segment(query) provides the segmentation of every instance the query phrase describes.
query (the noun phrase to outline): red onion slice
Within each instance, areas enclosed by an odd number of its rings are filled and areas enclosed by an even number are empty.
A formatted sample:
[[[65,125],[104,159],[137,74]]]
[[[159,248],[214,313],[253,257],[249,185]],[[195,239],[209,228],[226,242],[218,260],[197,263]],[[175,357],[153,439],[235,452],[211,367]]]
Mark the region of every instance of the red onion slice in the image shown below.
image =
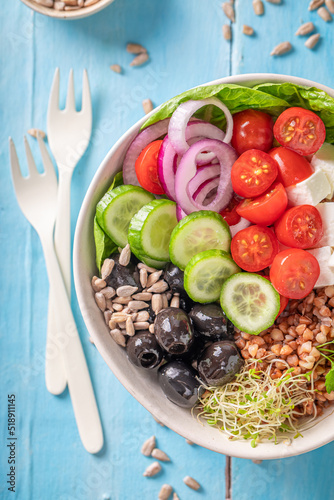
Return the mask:
[[[180,205],[184,212],[188,214],[194,211],[201,210],[210,210],[219,212],[227,206],[233,194],[233,190],[231,180],[231,170],[233,163],[237,160],[237,155],[234,149],[230,146],[220,141],[211,139],[206,139],[198,142],[191,146],[181,159],[175,178],[175,192],[177,203]],[[196,161],[197,155],[204,151],[208,151],[213,152],[218,159],[220,164],[220,177],[217,190],[217,194],[212,202],[205,206],[192,199],[189,187],[190,181],[195,177],[197,170]]]
[[[177,204],[176,207],[176,217],[178,221],[178,222],[185,217],[186,217],[187,214],[184,212],[180,206],[180,205]]]
[[[167,133],[170,119],[165,119],[154,124],[148,127],[138,134],[129,147],[126,154],[123,164],[123,176],[124,184],[130,184],[140,186],[136,175],[135,168],[135,163],[138,157],[144,148],[150,143],[158,139],[162,136]]]
[[[241,217],[240,221],[237,224],[230,226],[231,236],[234,237],[237,233],[243,229],[245,229],[251,225],[251,222]]]
[[[216,192],[219,182],[219,177],[215,177],[217,178],[210,179],[208,180],[199,187],[192,197],[196,202],[202,205],[206,205],[213,201],[214,197],[216,196]]]
[[[187,125],[191,117],[196,111],[204,106],[213,105],[221,109],[224,113],[227,121],[226,134],[222,141],[226,143],[230,143],[232,137],[233,127],[233,119],[231,114],[227,107],[217,98],[212,97],[207,99],[199,100],[191,100],[181,103],[172,115],[168,129],[168,134],[171,142],[175,150],[179,155],[183,155],[188,150],[189,146],[187,143],[186,132]]]

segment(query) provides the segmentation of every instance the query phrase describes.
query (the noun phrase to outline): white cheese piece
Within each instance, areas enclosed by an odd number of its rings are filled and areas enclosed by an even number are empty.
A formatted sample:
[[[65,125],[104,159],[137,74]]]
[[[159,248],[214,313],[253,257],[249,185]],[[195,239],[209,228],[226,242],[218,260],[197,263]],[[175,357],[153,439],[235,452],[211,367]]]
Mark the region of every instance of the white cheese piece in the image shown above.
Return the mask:
[[[324,172],[321,170],[316,170],[311,176],[295,185],[286,188],[289,204],[292,206],[307,204],[315,206],[329,195],[331,191],[331,187]]]
[[[312,254],[318,261],[320,268],[320,274],[318,279],[315,285],[315,288],[327,286],[334,285],[334,268],[329,266],[329,262],[332,256],[332,249],[329,245],[324,247],[315,249],[308,250],[308,252]]]
[[[326,203],[321,203],[316,206],[321,216],[323,224],[323,232],[324,230],[323,236],[319,243],[315,247],[323,247],[330,246],[334,247],[334,202],[324,202]]]
[[[312,158],[311,164],[315,171],[320,170],[324,172],[330,185],[331,190],[327,197],[329,199],[333,198],[334,192],[334,146],[328,143],[324,143],[320,150],[315,153]]]

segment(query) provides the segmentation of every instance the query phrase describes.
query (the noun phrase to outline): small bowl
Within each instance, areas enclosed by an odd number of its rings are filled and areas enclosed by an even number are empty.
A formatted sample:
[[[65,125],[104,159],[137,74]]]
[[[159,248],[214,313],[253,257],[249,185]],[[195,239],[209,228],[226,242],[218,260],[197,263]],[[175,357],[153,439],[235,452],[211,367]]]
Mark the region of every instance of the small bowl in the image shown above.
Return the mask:
[[[87,17],[100,11],[106,7],[115,0],[101,0],[91,6],[71,11],[58,11],[52,8],[46,7],[31,0],[21,0],[23,3],[37,12],[44,15],[60,19],[70,20],[82,18]]]
[[[249,459],[274,459],[297,455],[313,450],[334,440],[334,413],[330,408],[313,428],[303,432],[303,438],[293,439],[289,446],[283,443],[276,445],[270,442],[260,443],[256,448],[252,448],[249,441],[231,441],[218,430],[207,425],[202,425],[192,416],[190,411],[176,406],[167,399],[158,384],[156,373],[135,367],[128,361],[125,351],[112,340],[102,314],[96,305],[90,279],[98,272],[95,265],[95,250],[93,236],[93,222],[96,204],[109,187],[111,178],[120,170],[127,148],[147,118],[146,115],[126,132],[111,149],[101,164],[92,181],[84,199],[79,215],[75,233],[74,246],[74,281],[80,308],[88,330],[98,350],[114,374],[129,392],[156,418],[177,433],[199,445],[222,454]],[[334,90],[311,81],[300,78],[273,74],[249,74],[222,78],[205,85],[231,83],[249,86],[265,82],[290,82],[301,85],[318,87],[334,97]]]

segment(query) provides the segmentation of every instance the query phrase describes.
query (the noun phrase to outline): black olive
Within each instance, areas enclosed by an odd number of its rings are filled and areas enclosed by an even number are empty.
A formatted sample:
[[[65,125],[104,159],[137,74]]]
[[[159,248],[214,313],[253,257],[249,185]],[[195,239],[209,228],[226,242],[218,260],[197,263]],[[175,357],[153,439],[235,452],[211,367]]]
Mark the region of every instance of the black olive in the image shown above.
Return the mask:
[[[179,299],[180,301],[180,308],[184,310],[185,312],[189,313],[194,306],[195,302],[187,295],[180,295]]]
[[[162,359],[163,355],[161,348],[157,342],[155,336],[146,331],[140,331],[133,336],[134,337],[129,337],[126,347],[127,354],[129,359],[134,365],[150,369],[157,367],[160,363]]]
[[[220,386],[230,382],[243,366],[244,361],[240,355],[237,347],[233,341],[220,341],[212,344],[206,348],[198,360],[198,371],[203,382],[210,386]]]
[[[159,381],[163,391],[168,399],[180,407],[191,408],[196,402],[199,396],[199,388],[200,384],[196,376],[196,371],[182,361],[176,360],[178,361],[172,361],[162,366],[158,371]]]
[[[114,253],[116,254],[112,254],[110,258],[114,260],[115,264],[113,269],[111,273],[106,279],[107,284],[116,290],[119,287],[128,285],[131,286],[138,287],[138,291],[142,290],[139,277],[139,272],[134,262],[132,260],[127,266],[123,266],[119,264],[119,253]]]
[[[194,340],[194,332],[189,317],[182,309],[176,308],[165,308],[157,314],[154,325],[154,332],[158,342],[162,348],[170,354],[179,355],[183,354],[189,350]]]
[[[186,293],[184,289],[184,273],[177,266],[170,262],[167,266],[165,270],[164,276],[164,280],[168,283],[169,287],[173,293],[179,293],[183,295]]]
[[[193,323],[194,327],[198,333],[207,339],[214,340],[233,340],[234,326],[230,320],[226,316],[224,312],[218,304],[212,303],[210,304],[196,304],[189,313],[189,316]]]

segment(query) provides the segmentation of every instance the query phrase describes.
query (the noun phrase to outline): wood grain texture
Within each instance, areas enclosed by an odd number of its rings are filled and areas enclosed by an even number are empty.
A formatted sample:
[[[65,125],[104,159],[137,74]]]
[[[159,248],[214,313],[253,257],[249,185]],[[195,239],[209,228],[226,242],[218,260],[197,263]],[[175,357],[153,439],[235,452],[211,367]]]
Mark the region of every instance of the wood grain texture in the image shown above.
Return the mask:
[[[49,92],[55,67],[59,65],[61,72],[61,100],[63,104],[69,68],[74,67],[76,89],[80,88],[83,67],[88,69],[91,86],[94,110],[93,136],[90,146],[74,172],[72,190],[72,234],[83,197],[99,164],[115,141],[142,116],[142,100],[149,97],[156,105],[192,86],[233,73],[260,72],[278,72],[308,77],[333,87],[334,74],[332,67],[333,23],[326,24],[314,13],[308,13],[306,1],[285,0],[281,6],[265,4],[265,17],[255,17],[249,0],[236,0],[236,23],[232,26],[233,40],[231,44],[222,38],[221,27],[226,21],[219,0],[170,0],[166,2],[147,0],[117,0],[101,13],[83,20],[67,22],[50,19],[34,13],[17,0],[3,3],[0,13],[0,90],[0,214],[1,281],[0,294],[1,437],[6,435],[6,393],[15,393],[17,398],[17,499],[93,500],[156,499],[162,483],[170,483],[182,498],[225,499],[225,457],[185,443],[184,439],[157,424],[147,412],[120,385],[90,342],[74,296],[72,304],[90,369],[103,423],[106,446],[96,457],[84,452],[79,439],[68,394],[56,398],[47,393],[44,382],[44,358],[48,283],[39,240],[20,212],[13,192],[9,171],[7,139],[10,134],[15,141],[23,165],[24,157],[22,136],[31,126],[46,130],[46,112]],[[329,466],[334,445],[328,446],[302,457],[253,465],[250,461],[232,459],[232,497],[238,500],[269,499],[309,500],[331,498]],[[163,465],[163,473],[151,480],[141,476],[150,460],[139,453],[142,442],[153,433],[157,436],[159,447],[168,453],[172,462]],[[293,36],[301,21],[313,20],[324,38],[313,52],[303,47],[304,39]],[[150,62],[141,68],[129,68],[132,56],[125,51],[126,42],[139,42],[149,50]],[[13,498],[5,483],[7,454],[3,445],[0,452],[0,498]],[[280,58],[270,58],[269,54],[273,46],[289,38],[295,47],[293,53]],[[181,481],[186,474],[192,476],[204,486],[198,493],[192,492]],[[253,39],[241,33],[243,24],[250,24],[257,32]],[[112,63],[123,66],[123,75],[115,74],[108,68]],[[31,144],[37,157],[36,142],[32,139]]]

